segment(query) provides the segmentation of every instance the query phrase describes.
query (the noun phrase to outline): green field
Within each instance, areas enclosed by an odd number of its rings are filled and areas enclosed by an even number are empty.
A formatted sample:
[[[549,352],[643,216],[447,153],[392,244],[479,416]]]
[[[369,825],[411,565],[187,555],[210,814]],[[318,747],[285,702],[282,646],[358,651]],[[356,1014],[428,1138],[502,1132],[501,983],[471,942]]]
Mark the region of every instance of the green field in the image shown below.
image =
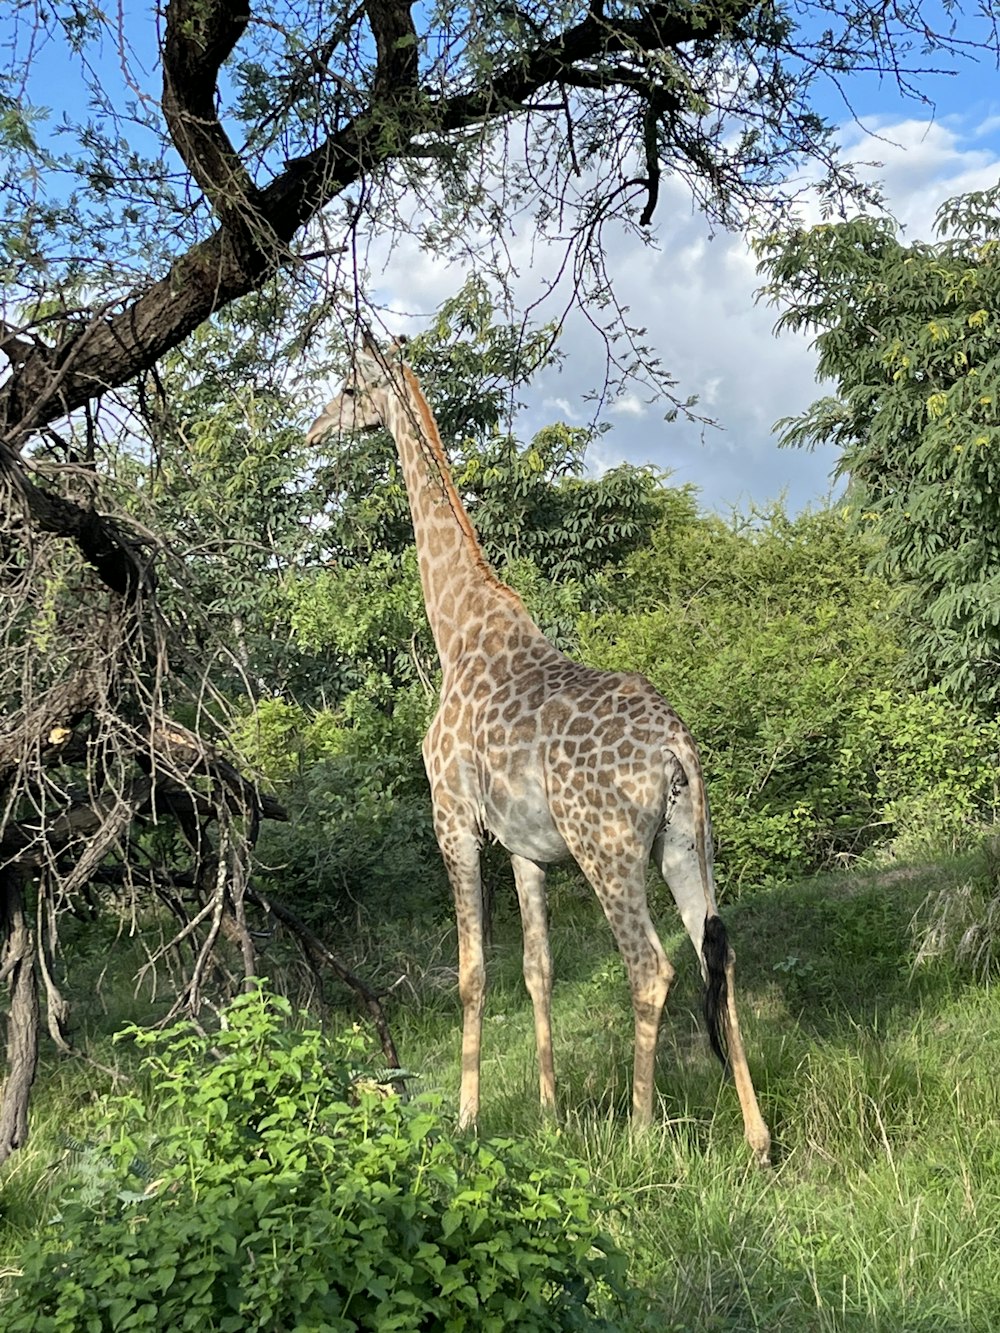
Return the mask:
[[[552,895],[557,1073],[560,1079],[559,1148],[586,1163],[609,1230],[628,1256],[633,1302],[611,1313],[615,1327],[682,1330],[990,1330],[1000,1325],[1000,1092],[996,1053],[1000,1031],[1000,992],[947,952],[917,961],[930,897],[946,892],[953,903],[987,890],[991,864],[985,853],[923,867],[857,871],[747,895],[725,913],[737,948],[746,1035],[763,1107],[775,1138],[774,1169],[763,1173],[750,1166],[734,1089],[722,1082],[698,1022],[698,969],[661,888],[655,908],[679,972],[664,1021],[659,1058],[660,1121],[650,1133],[632,1134],[627,1117],[631,1026],[626,980],[606,926],[587,890],[573,877],[557,879]],[[458,1014],[452,932],[444,905],[435,922],[362,928],[355,941],[360,965],[394,987],[389,1005],[397,1043],[420,1088],[454,1095],[458,1080]],[[107,1075],[91,1065],[47,1054],[36,1093],[33,1138],[4,1170],[2,1248],[5,1275],[15,1274],[24,1240],[53,1212],[71,1171],[84,1169],[101,1137]],[[511,903],[501,898],[490,966],[491,985],[484,1039],[484,1110],[481,1133],[552,1144],[537,1108],[531,1012],[520,978],[518,923]],[[80,1017],[96,1060],[128,1068],[129,1047],[111,1044],[107,1034],[130,1015],[148,1020],[156,1006],[146,997],[134,1004],[125,985],[107,975],[105,1004]],[[70,947],[83,956],[86,931]]]

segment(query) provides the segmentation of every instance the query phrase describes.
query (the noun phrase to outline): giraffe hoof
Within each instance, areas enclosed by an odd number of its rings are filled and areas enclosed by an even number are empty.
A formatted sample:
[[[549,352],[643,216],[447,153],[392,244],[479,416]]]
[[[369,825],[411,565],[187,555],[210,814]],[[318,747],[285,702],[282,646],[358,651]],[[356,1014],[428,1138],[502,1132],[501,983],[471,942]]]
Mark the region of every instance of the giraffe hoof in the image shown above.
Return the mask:
[[[769,1134],[763,1141],[759,1141],[750,1145],[754,1153],[757,1166],[762,1169],[768,1169],[772,1166],[770,1155],[770,1151],[771,1143]]]

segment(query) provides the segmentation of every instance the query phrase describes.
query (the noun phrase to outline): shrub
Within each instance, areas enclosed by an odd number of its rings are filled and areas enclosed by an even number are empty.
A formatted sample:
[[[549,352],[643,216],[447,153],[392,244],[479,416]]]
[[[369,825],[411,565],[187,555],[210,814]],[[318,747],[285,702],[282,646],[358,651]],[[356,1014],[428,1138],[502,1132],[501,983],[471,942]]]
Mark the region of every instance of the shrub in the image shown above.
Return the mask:
[[[271,784],[288,812],[288,823],[265,823],[258,846],[259,876],[265,886],[321,931],[344,920],[346,903],[358,901],[381,916],[415,911],[414,898],[427,902],[429,887],[443,906],[451,901],[434,837],[429,796],[419,746],[432,709],[421,688],[412,686],[396,690],[390,714],[370,692],[357,690],[336,709],[308,710],[281,700],[261,700],[232,738],[245,764],[255,769]]]
[[[713,520],[663,525],[649,549],[632,558],[625,606],[582,618],[582,654],[595,665],[645,673],[692,727],[702,754],[712,803],[720,879],[730,893],[772,879],[788,879],[830,867],[891,841],[899,855],[923,854],[967,839],[998,816],[996,757],[1000,742],[998,722],[977,717],[933,688],[911,692],[898,683],[899,645],[891,588],[865,571],[867,552],[839,513],[807,514],[792,521],[777,508],[752,527]]]
[[[594,1304],[620,1296],[624,1260],[600,1230],[583,1168],[546,1149],[540,1152],[507,1140],[455,1139],[432,1104],[420,1099],[409,1104],[355,1073],[363,1042],[355,1031],[330,1040],[313,1028],[293,1029],[289,1004],[260,988],[231,1005],[223,1030],[208,1037],[183,1024],[164,1034],[132,1033],[152,1050],[143,1063],[150,1076],[149,1095],[117,1097],[109,1106],[109,1119],[122,1127],[108,1150],[106,1189],[97,1201],[91,1184],[70,1194],[59,1216],[25,1254],[23,1275],[2,1320],[7,1333],[124,1333],[128,1330],[196,1330],[200,1333],[376,1330],[560,1330],[609,1328]],[[159,1173],[150,1185],[148,1161]]]
[[[977,830],[994,824],[1000,814],[1000,789],[996,761],[1000,748],[1000,719],[984,719],[947,697],[939,687],[906,694],[899,690],[873,690],[855,702],[844,745],[873,777],[873,802],[894,838],[894,848],[900,856],[914,859],[968,844]]]

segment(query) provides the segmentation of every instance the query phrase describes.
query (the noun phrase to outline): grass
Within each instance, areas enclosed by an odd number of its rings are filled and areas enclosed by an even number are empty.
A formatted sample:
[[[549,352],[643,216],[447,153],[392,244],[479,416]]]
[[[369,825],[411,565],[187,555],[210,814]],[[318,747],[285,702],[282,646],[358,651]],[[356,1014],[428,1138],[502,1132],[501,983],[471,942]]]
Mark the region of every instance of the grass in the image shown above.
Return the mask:
[[[592,897],[572,877],[557,878],[552,895],[555,1035],[562,1146],[587,1164],[613,1234],[630,1257],[635,1306],[618,1317],[623,1330],[898,1330],[955,1333],[1000,1327],[1000,1077],[1000,992],[938,955],[913,968],[920,938],[910,921],[921,902],[978,874],[976,859],[954,860],[920,870],[855,872],[745,897],[725,913],[738,954],[739,995],[750,1058],[775,1142],[775,1167],[766,1173],[751,1167],[734,1088],[721,1079],[698,1020],[700,982],[690,945],[676,932],[665,890],[655,909],[679,975],[668,1002],[659,1055],[660,1120],[647,1132],[632,1132],[628,1120],[631,1026],[627,984],[608,930]],[[434,921],[384,924],[357,945],[368,970],[394,986],[391,1024],[407,1067],[420,1071],[422,1087],[457,1093],[459,1020],[452,930],[443,904]],[[97,1132],[105,1073],[47,1055],[36,1098],[32,1142],[4,1169],[0,1253],[13,1269],[20,1244],[58,1197],[60,1177],[74,1155],[66,1140]],[[517,911],[506,901],[498,913],[483,1050],[483,1133],[541,1137],[530,1006],[522,988]],[[108,1015],[87,1015],[104,1063],[116,1060],[105,1035],[131,1003],[120,985]]]

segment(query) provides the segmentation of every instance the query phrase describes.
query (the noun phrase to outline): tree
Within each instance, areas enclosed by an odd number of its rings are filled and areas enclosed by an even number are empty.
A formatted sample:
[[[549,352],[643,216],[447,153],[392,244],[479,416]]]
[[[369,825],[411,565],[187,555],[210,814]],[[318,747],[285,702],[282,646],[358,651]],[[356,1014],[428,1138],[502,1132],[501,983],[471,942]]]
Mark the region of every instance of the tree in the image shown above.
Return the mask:
[[[896,3],[873,14],[862,0],[847,0],[840,14],[816,4],[816,30],[762,0],[711,0],[695,5],[497,6],[475,11],[448,3],[413,14],[407,0],[371,0],[357,7],[282,2],[256,9],[234,0],[170,0],[159,28],[116,29],[97,6],[43,9],[13,29],[1,85],[4,147],[3,265],[13,296],[0,342],[13,367],[0,393],[0,427],[8,454],[53,422],[135,380],[214,312],[283,273],[300,278],[314,304],[316,240],[324,266],[345,247],[344,274],[353,273],[373,237],[413,228],[436,251],[490,257],[475,240],[478,224],[503,239],[506,221],[522,211],[574,238],[579,289],[589,302],[611,298],[601,260],[601,230],[610,218],[650,225],[663,173],[683,177],[709,213],[729,223],[788,200],[791,168],[818,161],[832,191],[850,183],[837,161],[831,131],[809,104],[815,80],[873,66],[905,83],[930,50],[966,51],[965,41],[932,31],[918,3]],[[54,91],[49,69],[38,64],[49,40],[75,65],[92,101],[87,118],[70,113],[59,137],[49,132],[33,90]],[[36,521],[66,528],[73,515],[28,491]],[[129,556],[105,524],[100,536],[124,570]],[[105,40],[119,53],[114,86],[99,48]],[[144,62],[162,73],[162,95],[143,73]],[[97,535],[75,534],[96,557]]]
[[[0,852],[11,867],[10,898],[45,924],[39,952],[29,949],[25,978],[37,972],[48,997],[50,1025],[61,1042],[66,1007],[50,968],[63,912],[123,895],[132,912],[150,899],[175,915],[178,933],[166,948],[190,952],[182,1001],[198,1007],[224,926],[242,947],[242,972],[252,977],[255,951],[244,911],[262,906],[295,929],[312,959],[317,947],[286,911],[290,893],[300,916],[327,928],[341,918],[345,892],[398,897],[400,884],[427,884],[426,849],[432,841],[419,749],[434,668],[412,547],[408,509],[385,442],[334,441],[329,455],[317,455],[294,427],[286,372],[271,346],[279,301],[254,293],[218,313],[137,386],[135,419],[145,432],[107,450],[101,499],[115,501],[150,549],[151,577],[131,595],[114,596],[78,554],[50,534],[9,550],[13,559],[29,558],[26,577],[11,585],[10,654],[0,666],[0,681],[9,709]],[[474,281],[450,303],[413,353],[441,393],[470,478],[492,504],[498,541],[544,584],[522,552],[552,543],[564,575],[579,575],[628,553],[652,522],[651,475],[637,468],[595,479],[559,475],[580,472],[585,433],[553,427],[525,451],[500,433],[501,400],[531,370],[530,353],[552,357],[551,329],[533,333],[498,325],[485,288]],[[269,841],[263,856],[286,867],[276,876],[251,863],[261,818],[291,810],[295,827]],[[38,1033],[33,985],[21,981],[21,954],[11,954],[9,973],[23,1002],[14,1027]],[[281,790],[281,806],[240,774],[246,758]],[[545,587],[546,604],[570,632],[580,603],[571,593],[568,608]],[[18,951],[28,948],[23,910],[7,922]],[[85,468],[56,473],[63,487],[95,483]],[[503,517],[520,504],[517,539],[508,534]],[[584,521],[590,510],[603,519],[599,542]]]
[[[996,313],[1000,306],[1000,188],[946,203],[937,218],[943,241],[904,245],[890,220],[863,218],[766,241],[761,250],[769,297],[784,306],[780,326],[817,329],[818,375],[833,380],[838,394],[818,401],[800,418],[782,423],[787,444],[835,443],[840,449],[839,471],[850,478],[849,496],[858,524],[878,534],[873,563],[901,586],[910,678],[920,685],[937,681],[953,698],[994,716],[1000,703],[1000,358]]]
[[[170,422],[178,370],[169,360],[207,319],[232,330],[222,313],[249,297],[272,302],[277,316],[271,347],[281,382],[326,368],[317,331],[329,314],[362,304],[368,248],[410,232],[431,250],[497,269],[509,221],[527,214],[538,229],[568,236],[574,293],[613,327],[620,319],[602,262],[602,232],[610,221],[645,228],[653,220],[662,173],[683,176],[710,215],[730,222],[786,201],[790,166],[818,161],[832,193],[852,184],[837,164],[830,133],[808,104],[815,78],[871,64],[902,79],[929,48],[962,49],[959,40],[930,34],[918,5],[902,2],[871,14],[866,0],[847,0],[842,17],[812,37],[796,32],[790,18],[759,0],[707,0],[704,4],[454,7],[449,4],[412,11],[406,0],[374,0],[331,8],[325,0],[171,0],[132,28],[88,1],[19,8],[5,33],[0,80],[0,270],[5,288],[0,347],[10,365],[0,387],[0,578],[6,595],[0,627],[0,885],[7,933],[0,973],[12,985],[11,1070],[0,1126],[0,1155],[21,1140],[38,1025],[36,986],[42,978],[54,1034],[64,1009],[48,963],[57,911],[76,908],[87,884],[157,895],[178,918],[178,944],[192,956],[183,998],[196,1008],[224,922],[234,925],[244,979],[254,972],[254,946],[245,918],[251,851],[266,802],[224,749],[234,691],[256,692],[232,609],[215,616],[213,559],[189,554],[142,519],[150,496],[127,499],[119,485],[121,460],[152,457]],[[173,535],[205,538],[206,497],[240,447],[231,424],[195,439],[191,517]],[[258,459],[235,484],[277,480],[295,509],[282,458]],[[67,99],[54,125],[40,103],[59,94]],[[48,933],[36,940],[27,923],[33,914]],[[626,370],[637,353],[614,353]]]

